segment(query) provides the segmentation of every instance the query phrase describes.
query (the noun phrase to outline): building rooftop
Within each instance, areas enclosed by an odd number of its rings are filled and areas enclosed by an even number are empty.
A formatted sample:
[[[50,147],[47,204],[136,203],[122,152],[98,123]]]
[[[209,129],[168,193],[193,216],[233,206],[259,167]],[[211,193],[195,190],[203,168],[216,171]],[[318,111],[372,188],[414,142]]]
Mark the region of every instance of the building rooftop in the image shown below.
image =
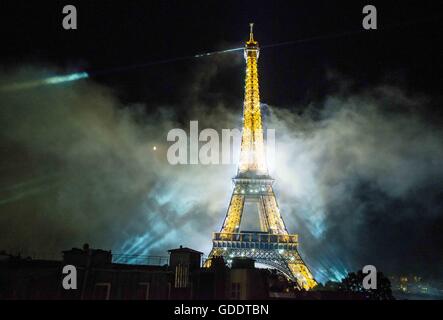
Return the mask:
[[[174,253],[181,252],[198,253],[198,254],[203,255],[203,252],[202,252],[188,248],[189,247],[184,247],[180,246],[180,248],[175,249],[171,249],[167,251],[171,253],[174,252]]]

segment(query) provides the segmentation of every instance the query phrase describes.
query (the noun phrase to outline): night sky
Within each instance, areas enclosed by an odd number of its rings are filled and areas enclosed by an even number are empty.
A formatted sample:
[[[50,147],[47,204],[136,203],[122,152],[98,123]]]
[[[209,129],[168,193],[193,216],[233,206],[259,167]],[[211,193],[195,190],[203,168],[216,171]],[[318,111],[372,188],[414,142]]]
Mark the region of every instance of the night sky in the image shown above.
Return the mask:
[[[199,58],[176,59],[202,53],[241,47],[248,36],[248,22],[255,22],[255,37],[263,48],[259,58],[260,91],[266,126],[276,129],[278,154],[273,174],[277,180],[275,188],[282,214],[291,233],[300,233],[300,250],[316,276],[324,282],[371,263],[387,274],[418,274],[430,279],[443,279],[443,165],[443,122],[441,86],[443,68],[440,49],[443,17],[436,1],[370,1],[378,10],[378,31],[363,31],[361,24],[365,2],[355,1],[153,1],[7,1],[1,3],[0,87],[61,74],[88,71],[90,79],[17,91],[0,91],[0,250],[42,257],[59,257],[60,251],[89,242],[93,247],[134,254],[166,254],[166,250],[181,244],[209,253],[211,234],[220,228],[229,200],[235,166],[171,166],[166,162],[167,131],[176,127],[188,128],[190,120],[199,120],[202,127],[231,128],[241,125],[244,72],[242,51]],[[75,4],[78,11],[78,30],[65,31],[62,27],[62,7],[67,4]],[[295,40],[307,40],[280,46],[271,45]]]

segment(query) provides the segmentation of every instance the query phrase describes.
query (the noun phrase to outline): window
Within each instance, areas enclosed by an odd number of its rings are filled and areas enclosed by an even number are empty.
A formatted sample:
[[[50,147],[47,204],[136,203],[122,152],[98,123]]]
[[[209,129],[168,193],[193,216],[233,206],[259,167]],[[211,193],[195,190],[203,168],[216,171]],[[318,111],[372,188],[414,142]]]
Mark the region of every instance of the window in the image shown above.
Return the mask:
[[[188,288],[189,270],[187,265],[179,264],[176,266],[175,273],[175,288]]]
[[[93,299],[96,300],[109,300],[110,296],[111,283],[96,283],[94,288],[93,295]]]
[[[149,295],[150,283],[148,282],[139,282],[137,288],[136,293],[136,297],[134,297],[138,300],[147,300],[149,299]]]
[[[231,298],[234,299],[240,299],[240,283],[236,282],[232,282],[231,285]]]

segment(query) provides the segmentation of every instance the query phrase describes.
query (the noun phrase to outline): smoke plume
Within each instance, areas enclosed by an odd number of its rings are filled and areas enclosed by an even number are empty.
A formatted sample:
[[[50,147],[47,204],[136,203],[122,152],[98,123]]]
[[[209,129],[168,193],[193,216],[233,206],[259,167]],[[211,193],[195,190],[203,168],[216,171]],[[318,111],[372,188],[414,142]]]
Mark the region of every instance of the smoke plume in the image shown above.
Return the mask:
[[[89,79],[13,92],[0,92],[0,143],[2,154],[0,165],[0,249],[43,257],[58,257],[60,251],[88,242],[95,248],[112,249],[114,253],[166,255],[167,249],[183,245],[208,253],[211,247],[211,234],[221,227],[232,190],[230,179],[236,172],[236,165],[170,165],[166,159],[168,131],[174,128],[188,129],[190,120],[199,120],[200,129],[240,128],[241,124],[241,96],[235,108],[221,99],[209,105],[200,99],[206,84],[218,75],[216,69],[198,75],[190,86],[185,115],[175,106],[147,107],[143,104],[124,105],[112,90]],[[443,132],[420,115],[420,108],[429,102],[426,98],[409,96],[399,88],[383,85],[354,93],[344,89],[309,106],[296,106],[292,109],[263,104],[268,128],[275,128],[277,141],[275,162],[270,164],[272,174],[276,179],[275,189],[283,217],[290,232],[300,234],[300,250],[319,281],[339,278],[347,272],[371,263],[386,273],[411,271],[441,277],[442,253],[442,232]],[[18,83],[55,74],[57,69],[29,67],[1,74],[0,84]]]

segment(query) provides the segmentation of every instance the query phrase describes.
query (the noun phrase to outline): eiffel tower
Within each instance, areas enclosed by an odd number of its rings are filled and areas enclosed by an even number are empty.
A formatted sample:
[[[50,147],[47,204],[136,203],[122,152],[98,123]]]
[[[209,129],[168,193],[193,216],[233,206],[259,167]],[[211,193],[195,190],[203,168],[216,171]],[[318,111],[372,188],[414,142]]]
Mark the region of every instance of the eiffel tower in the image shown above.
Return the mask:
[[[213,233],[213,247],[205,264],[206,268],[210,266],[212,256],[222,256],[229,265],[233,257],[249,257],[260,263],[275,268],[297,283],[299,288],[308,290],[317,285],[310,271],[298,252],[298,234],[289,234],[281,216],[272,185],[274,181],[270,176],[266,164],[262,122],[260,105],[257,62],[259,55],[259,46],[253,35],[253,24],[250,23],[250,36],[244,48],[244,55],[246,62],[245,92],[243,116],[243,126],[239,166],[237,174],[233,179],[234,189],[223,225],[219,233]],[[241,224],[246,206],[252,207],[254,211],[258,214],[260,231],[241,231]]]

